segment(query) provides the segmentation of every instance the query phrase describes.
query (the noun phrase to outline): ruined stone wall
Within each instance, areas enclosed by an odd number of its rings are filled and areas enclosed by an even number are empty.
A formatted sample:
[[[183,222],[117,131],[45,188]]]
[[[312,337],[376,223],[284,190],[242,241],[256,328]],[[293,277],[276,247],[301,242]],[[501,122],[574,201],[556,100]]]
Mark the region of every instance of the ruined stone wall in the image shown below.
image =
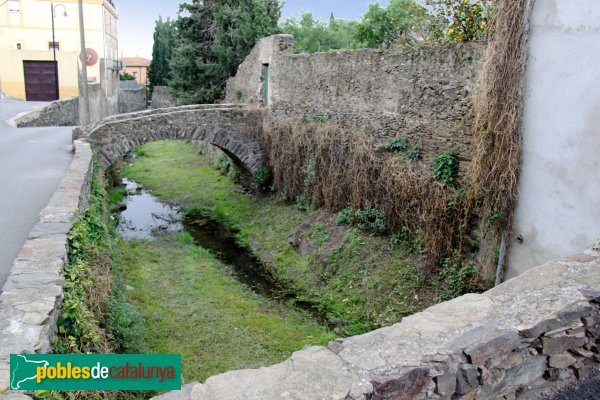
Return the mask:
[[[273,64],[277,64],[278,60],[286,55],[291,53],[293,49],[293,36],[289,35],[275,35],[261,39],[239,67],[236,75],[228,80],[226,90],[225,102],[230,103],[242,103],[254,106],[263,106],[264,81],[262,74],[262,69],[263,65],[269,65],[271,71],[273,68]]]
[[[294,353],[290,359],[267,368],[233,371],[211,377],[204,382],[187,385],[183,390],[166,394],[156,399],[269,400],[286,398],[343,400],[376,399],[549,399],[551,390],[585,379],[599,368],[600,318],[600,246],[572,257],[533,269],[482,294],[469,294],[431,307],[424,311],[405,318],[400,323],[362,335],[334,341],[326,347],[313,347]]]
[[[419,146],[424,161],[429,164],[441,151],[456,149],[463,174],[471,158],[471,136],[469,127],[471,107],[470,94],[475,86],[481,66],[480,62],[485,46],[481,43],[429,45],[414,49],[410,48],[385,51],[370,49],[293,55],[290,35],[276,35],[261,40],[238,70],[236,77],[230,79],[227,86],[226,101],[262,105],[264,84],[260,70],[265,63],[269,65],[269,106],[271,119],[301,116],[362,126],[373,135],[375,142],[384,143],[396,138],[405,138],[409,147]]]

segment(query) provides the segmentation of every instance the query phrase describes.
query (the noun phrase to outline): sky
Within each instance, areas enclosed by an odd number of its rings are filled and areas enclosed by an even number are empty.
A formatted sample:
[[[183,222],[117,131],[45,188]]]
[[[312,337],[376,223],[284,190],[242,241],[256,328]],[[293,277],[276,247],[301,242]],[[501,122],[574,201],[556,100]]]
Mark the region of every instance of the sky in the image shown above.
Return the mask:
[[[129,57],[139,56],[151,59],[153,39],[152,38],[155,22],[159,15],[165,19],[169,17],[173,19],[177,16],[178,6],[181,0],[113,0],[119,11],[118,27],[119,31],[119,50],[122,56]],[[299,15],[302,11],[312,11],[315,16],[326,21],[332,12],[336,18],[353,19],[358,19],[366,10],[372,1],[368,0],[286,0],[282,13],[282,19]],[[379,3],[386,6],[390,0],[379,0]]]

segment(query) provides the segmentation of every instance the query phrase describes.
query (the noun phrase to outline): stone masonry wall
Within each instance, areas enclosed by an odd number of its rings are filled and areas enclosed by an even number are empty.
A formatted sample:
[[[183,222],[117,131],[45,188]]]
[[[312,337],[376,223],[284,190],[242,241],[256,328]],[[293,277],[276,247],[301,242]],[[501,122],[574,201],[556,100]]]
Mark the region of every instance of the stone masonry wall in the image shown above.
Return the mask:
[[[64,280],[62,274],[67,254],[67,235],[80,210],[86,209],[89,204],[92,153],[89,144],[79,141],[74,141],[74,158],[60,182],[58,188],[46,207],[40,212],[39,222],[35,225],[22,249],[15,260],[10,274],[0,293],[0,394],[9,387],[9,354],[49,353],[51,349],[51,342],[56,332],[56,321],[62,304]]]
[[[266,368],[233,371],[211,377],[204,382],[187,385],[181,390],[156,397],[161,400],[185,399],[204,400],[270,400],[287,398],[320,400],[397,399],[547,399],[549,390],[583,380],[600,367],[600,246],[559,262],[550,263],[529,271],[482,294],[470,294],[442,303],[403,319],[400,323],[362,335],[334,341],[326,347],[313,347],[296,352],[286,361]]]
[[[79,104],[78,97],[73,97],[68,99],[55,101],[40,109],[25,113],[16,117],[12,121],[16,127],[22,128],[27,127],[67,126],[75,126],[79,125]]]
[[[173,107],[177,105],[176,97],[174,92],[171,88],[163,86],[156,86],[153,90],[151,100],[151,108],[154,109]]]
[[[140,87],[133,89],[120,89],[119,94],[119,113],[129,113],[146,109],[147,107],[147,98],[146,87]]]
[[[455,149],[461,162],[461,170],[463,174],[471,158],[471,138],[469,123],[471,104],[470,95],[477,81],[485,45],[480,43],[423,46],[417,49],[410,48],[385,51],[371,49],[295,55],[291,54],[291,37],[287,35],[275,35],[261,40],[246,60],[239,67],[236,77],[228,80],[226,101],[262,104],[262,92],[264,85],[261,75],[262,64],[269,64],[269,106],[272,118],[303,116],[309,119],[317,117],[349,124],[359,124],[373,134],[376,142],[387,142],[395,138],[405,138],[410,148],[419,145],[424,162],[429,163],[440,153],[449,149]]]
[[[117,159],[145,143],[160,140],[203,140],[215,145],[225,152],[239,165],[251,174],[255,174],[263,163],[262,135],[264,114],[262,110],[245,108],[238,105],[226,104],[208,104],[187,106],[150,110],[110,117],[86,127],[75,129],[73,139],[84,138],[98,153],[98,160],[103,167],[108,167]]]

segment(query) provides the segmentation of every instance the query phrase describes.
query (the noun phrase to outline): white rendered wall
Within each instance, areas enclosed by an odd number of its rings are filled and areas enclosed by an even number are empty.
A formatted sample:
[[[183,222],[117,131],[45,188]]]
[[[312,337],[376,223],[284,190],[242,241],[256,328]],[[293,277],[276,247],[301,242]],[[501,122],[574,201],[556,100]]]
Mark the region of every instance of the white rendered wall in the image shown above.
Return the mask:
[[[523,127],[523,166],[520,184],[520,192],[510,246],[509,261],[506,279],[511,278],[537,265],[577,253],[600,237],[600,0],[536,0],[533,11],[529,47],[529,62],[526,79],[527,91],[525,103]],[[519,234],[523,239],[523,243],[518,242]]]

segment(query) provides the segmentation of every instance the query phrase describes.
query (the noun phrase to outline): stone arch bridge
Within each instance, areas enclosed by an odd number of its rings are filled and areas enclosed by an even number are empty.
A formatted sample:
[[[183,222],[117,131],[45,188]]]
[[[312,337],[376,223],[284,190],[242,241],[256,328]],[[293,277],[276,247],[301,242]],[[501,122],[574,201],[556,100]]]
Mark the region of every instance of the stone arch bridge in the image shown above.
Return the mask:
[[[119,115],[107,118],[87,127],[77,128],[74,132],[74,139],[83,139],[91,145],[92,149],[97,151],[99,162],[106,168],[119,158],[141,145],[149,142],[168,139],[187,140],[201,140],[209,142],[222,150],[237,164],[253,175],[257,172],[264,160],[262,142],[263,120],[263,112],[258,109],[250,109],[237,105],[219,104],[217,105],[196,105],[159,109]]]

